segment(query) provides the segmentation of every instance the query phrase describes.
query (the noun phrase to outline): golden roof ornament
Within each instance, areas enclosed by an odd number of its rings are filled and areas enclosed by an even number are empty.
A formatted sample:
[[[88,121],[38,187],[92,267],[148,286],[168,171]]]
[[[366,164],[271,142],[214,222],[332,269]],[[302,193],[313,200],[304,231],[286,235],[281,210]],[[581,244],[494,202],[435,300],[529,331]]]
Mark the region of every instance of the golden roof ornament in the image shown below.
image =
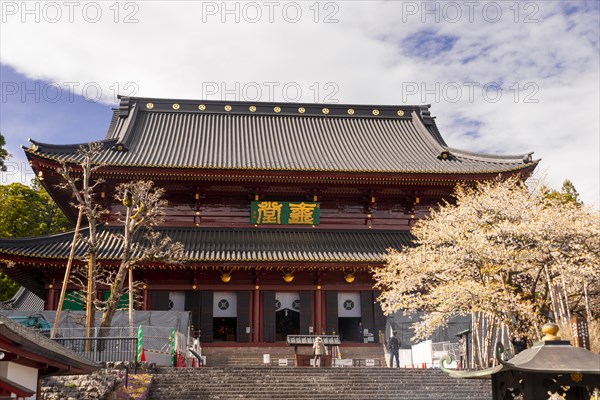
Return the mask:
[[[294,280],[294,276],[292,272],[288,272],[283,275],[283,279],[286,283],[290,283]]]
[[[542,331],[545,335],[542,339],[542,341],[556,341],[561,340],[560,336],[555,335],[558,333],[559,329],[558,325],[554,323],[547,323],[542,326]]]

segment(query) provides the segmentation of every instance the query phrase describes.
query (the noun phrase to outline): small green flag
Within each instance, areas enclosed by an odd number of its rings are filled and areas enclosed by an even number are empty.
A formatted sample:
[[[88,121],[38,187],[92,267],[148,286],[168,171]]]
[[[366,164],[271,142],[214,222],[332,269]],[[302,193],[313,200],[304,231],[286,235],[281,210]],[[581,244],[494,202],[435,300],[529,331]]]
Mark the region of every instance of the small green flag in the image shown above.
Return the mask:
[[[142,326],[140,325],[138,329],[137,338],[137,362],[141,362],[142,342]]]
[[[175,366],[175,329],[172,329],[170,337],[170,348],[171,360],[172,366]]]

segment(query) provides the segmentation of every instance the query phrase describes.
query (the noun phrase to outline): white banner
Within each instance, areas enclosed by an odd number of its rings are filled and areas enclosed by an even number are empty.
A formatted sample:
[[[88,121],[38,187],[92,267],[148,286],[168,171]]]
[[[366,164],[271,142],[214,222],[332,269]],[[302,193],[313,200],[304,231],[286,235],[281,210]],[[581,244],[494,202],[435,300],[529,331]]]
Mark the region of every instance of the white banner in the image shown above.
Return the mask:
[[[278,311],[287,309],[292,311],[299,312],[300,308],[300,297],[298,292],[276,292],[275,296],[276,300],[276,310]]]
[[[213,296],[213,317],[217,318],[226,318],[237,317],[237,292],[214,292]]]
[[[400,349],[399,352],[399,364],[401,368],[409,368],[413,367],[412,356],[412,350],[410,349]]]
[[[338,292],[338,317],[361,317],[361,313],[360,292]]]
[[[175,311],[185,311],[185,292],[170,292],[169,295],[169,309]]]
[[[432,367],[433,363],[432,356],[432,340],[427,340],[412,346],[412,360],[414,365],[419,368],[424,366],[428,368]]]

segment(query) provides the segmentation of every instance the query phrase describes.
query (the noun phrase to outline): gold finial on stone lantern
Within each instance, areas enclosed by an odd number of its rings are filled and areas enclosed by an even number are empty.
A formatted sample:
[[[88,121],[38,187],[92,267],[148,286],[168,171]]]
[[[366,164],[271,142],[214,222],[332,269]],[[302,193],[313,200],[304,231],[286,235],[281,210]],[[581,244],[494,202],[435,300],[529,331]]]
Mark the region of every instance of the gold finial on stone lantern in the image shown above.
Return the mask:
[[[542,341],[554,341],[561,340],[560,336],[556,335],[559,330],[559,326],[554,323],[547,323],[542,326],[542,331],[545,335],[542,339]]]

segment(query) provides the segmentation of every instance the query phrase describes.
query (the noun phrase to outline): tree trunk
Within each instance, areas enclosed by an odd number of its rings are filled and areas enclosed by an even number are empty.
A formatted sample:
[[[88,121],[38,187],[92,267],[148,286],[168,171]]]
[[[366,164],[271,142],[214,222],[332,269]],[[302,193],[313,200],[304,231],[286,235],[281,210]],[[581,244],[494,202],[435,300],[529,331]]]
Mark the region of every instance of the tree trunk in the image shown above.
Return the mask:
[[[120,298],[123,292],[123,287],[127,273],[130,267],[130,261],[123,261],[120,265],[117,274],[113,283],[111,286],[111,292],[103,313],[100,326],[101,328],[100,336],[106,337],[117,309]]]
[[[555,320],[560,320],[560,311],[556,301],[555,296],[553,285],[547,266],[548,265],[544,265],[544,269],[547,281],[547,286],[549,294],[551,299]]]
[[[588,293],[587,289],[587,285],[584,281],[583,284],[583,286],[585,302],[586,313],[588,322],[591,322],[592,320],[592,315],[589,303]]]
[[[131,232],[133,223],[131,220],[131,206],[126,207],[126,212],[124,229],[123,252],[122,260],[114,280],[111,286],[111,290],[101,321],[101,333],[103,337],[107,336],[113,318],[118,306],[118,304],[123,293],[123,287],[127,272],[130,272],[131,266]]]
[[[88,257],[88,265],[87,278],[88,280],[86,292],[86,336],[91,338],[91,328],[95,327],[95,304],[97,299],[96,290],[97,253],[97,243],[95,240],[93,244],[89,244]],[[95,223],[90,223],[90,238],[96,236]]]
[[[132,337],[134,333],[133,329],[133,266],[131,266],[128,272],[129,280],[128,284],[129,296],[128,312],[129,322],[130,334]]]
[[[474,362],[473,367],[482,367],[481,358],[481,341],[479,325],[480,325],[480,314],[481,313],[477,312],[473,314],[473,335],[472,333],[473,341],[473,358]]]
[[[568,299],[568,295],[566,287],[566,283],[564,273],[561,273],[562,285],[565,301],[565,305],[567,321],[571,321],[571,316]]]

